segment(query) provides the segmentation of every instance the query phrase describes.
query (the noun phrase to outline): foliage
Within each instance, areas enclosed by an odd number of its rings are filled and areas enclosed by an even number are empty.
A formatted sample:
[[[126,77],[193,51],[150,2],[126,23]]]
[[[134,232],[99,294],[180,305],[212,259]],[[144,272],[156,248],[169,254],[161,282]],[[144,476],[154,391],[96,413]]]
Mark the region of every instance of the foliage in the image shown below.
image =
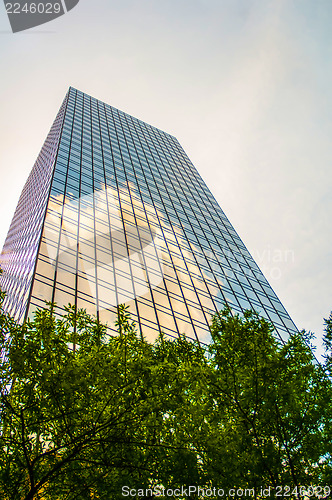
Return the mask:
[[[119,305],[118,326],[119,336],[107,338],[104,326],[81,310],[76,312],[74,306],[69,306],[65,316],[58,321],[53,314],[53,306],[37,311],[33,320],[10,331],[11,341],[1,343],[8,350],[2,368],[0,459],[0,481],[3,499],[53,499],[118,498],[123,484],[150,486],[158,477],[167,482],[174,472],[173,460],[175,447],[178,454],[177,463],[186,466],[186,461],[193,453],[173,438],[173,430],[163,423],[170,408],[181,405],[185,389],[185,381],[175,363],[194,355],[197,348],[181,340],[168,348],[169,342],[164,341],[154,346],[137,338],[134,327],[125,308]],[[188,469],[188,482],[193,477]]]
[[[195,485],[256,488],[280,485],[319,485],[331,479],[330,420],[331,382],[314,359],[301,334],[294,336],[284,345],[278,344],[268,323],[249,310],[243,317],[233,316],[228,308],[213,318],[211,329],[213,341],[207,351],[182,337],[171,342],[162,333],[154,344],[139,339],[127,308],[119,305],[117,322],[118,336],[107,336],[105,327],[85,312],[69,305],[62,319],[55,319],[53,304],[37,312],[33,320],[20,326],[1,310],[1,350],[6,352],[1,368],[0,497],[6,500],[52,500],[119,499],[123,485],[142,489],[162,485],[170,487]]]
[[[332,311],[329,317],[329,318],[324,320],[325,324],[325,334],[323,340],[325,348],[326,353],[325,354],[325,362],[326,368],[330,376],[332,375]]]
[[[243,487],[281,486],[321,485],[324,481],[326,471],[330,469],[331,463],[327,454],[331,451],[331,445],[325,438],[330,419],[327,409],[331,398],[331,384],[321,367],[316,363],[312,353],[305,340],[305,332],[294,335],[284,344],[278,342],[273,334],[273,328],[268,322],[249,311],[245,312],[244,317],[232,316],[229,309],[222,314],[214,317],[212,324],[213,343],[210,348],[212,354],[211,365],[213,369],[209,376],[209,401],[213,406],[208,414],[213,416],[209,433],[213,440],[209,456],[209,476],[217,479],[222,475],[225,483],[229,477],[229,467],[234,471],[231,481]]]

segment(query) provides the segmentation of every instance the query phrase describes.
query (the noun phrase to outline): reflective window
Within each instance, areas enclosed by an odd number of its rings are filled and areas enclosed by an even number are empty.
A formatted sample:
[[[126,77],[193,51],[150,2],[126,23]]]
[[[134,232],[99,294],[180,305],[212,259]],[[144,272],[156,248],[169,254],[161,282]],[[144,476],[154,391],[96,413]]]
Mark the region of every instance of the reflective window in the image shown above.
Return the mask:
[[[7,308],[23,318],[28,297],[31,311],[47,300],[55,300],[61,309],[69,302],[74,303],[108,323],[110,333],[114,333],[114,320],[117,306],[121,303],[128,304],[142,336],[153,340],[161,330],[173,337],[181,333],[205,343],[210,340],[208,324],[212,314],[227,302],[235,313],[253,306],[274,323],[281,336],[296,328],[226,217],[175,138],[162,131],[71,88],[58,115],[22,193],[1,258],[3,270],[2,286],[8,291]],[[68,98],[72,104],[66,108]]]

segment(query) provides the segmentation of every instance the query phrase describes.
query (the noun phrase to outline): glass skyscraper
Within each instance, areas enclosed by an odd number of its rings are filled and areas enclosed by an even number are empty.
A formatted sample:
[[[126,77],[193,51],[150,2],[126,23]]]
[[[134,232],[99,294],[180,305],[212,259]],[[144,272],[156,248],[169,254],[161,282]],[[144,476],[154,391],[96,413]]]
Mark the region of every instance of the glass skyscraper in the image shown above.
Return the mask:
[[[116,306],[121,303],[127,303],[141,334],[152,341],[161,330],[173,337],[182,334],[208,344],[210,316],[227,303],[236,313],[251,308],[272,322],[281,338],[287,337],[296,327],[234,229],[175,137],[70,87],[20,197],[1,256],[0,265],[3,270],[1,285],[7,293],[5,308],[19,320],[23,320],[47,301],[58,303],[58,315],[69,302],[96,315],[109,326],[110,332],[114,329]]]

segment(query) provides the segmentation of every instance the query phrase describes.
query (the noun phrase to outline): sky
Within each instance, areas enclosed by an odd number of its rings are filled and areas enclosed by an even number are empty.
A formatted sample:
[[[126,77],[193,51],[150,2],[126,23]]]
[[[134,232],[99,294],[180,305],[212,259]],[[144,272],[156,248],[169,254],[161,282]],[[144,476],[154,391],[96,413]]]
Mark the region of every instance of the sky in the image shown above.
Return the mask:
[[[318,358],[322,352],[321,344],[324,322],[332,308],[332,233],[331,229],[332,191],[332,33],[331,28],[332,4],[330,0],[187,0],[80,0],[77,6],[63,16],[39,27],[12,34],[4,5],[0,5],[0,58],[1,63],[0,96],[1,107],[0,122],[0,247],[2,247],[21,191],[69,86],[74,87],[176,136],[267,278],[299,329],[315,332]]]

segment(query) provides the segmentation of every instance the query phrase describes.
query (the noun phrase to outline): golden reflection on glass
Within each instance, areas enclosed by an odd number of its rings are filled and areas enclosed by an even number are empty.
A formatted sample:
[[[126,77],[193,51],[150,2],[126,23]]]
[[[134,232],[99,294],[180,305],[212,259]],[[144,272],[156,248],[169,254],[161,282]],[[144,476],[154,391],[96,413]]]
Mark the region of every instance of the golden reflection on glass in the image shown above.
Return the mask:
[[[60,195],[50,197],[44,228],[42,250],[44,262],[39,259],[37,268],[49,278],[56,267],[56,283],[55,300],[60,307],[66,305],[69,297],[73,302],[73,291],[77,286],[78,296],[77,304],[95,315],[97,310],[102,321],[112,322],[114,318],[112,311],[119,303],[126,303],[135,312],[134,300],[140,297],[147,300],[151,307],[140,301],[138,307],[140,317],[143,323],[143,334],[154,339],[157,331],[148,327],[149,321],[157,326],[157,315],[161,330],[175,334],[179,332],[195,339],[195,331],[201,335],[203,329],[199,326],[194,328],[188,316],[188,306],[192,320],[206,323],[202,308],[207,311],[214,311],[212,297],[219,292],[219,287],[210,283],[208,290],[204,282],[205,278],[187,244],[180,227],[170,227],[161,214],[155,207],[141,201],[130,184],[128,187],[117,190],[107,187],[77,199]],[[33,289],[34,298],[41,298],[46,295],[40,285]],[[200,296],[201,308],[197,295],[199,289],[204,290]],[[67,285],[67,292],[58,287]],[[174,314],[178,317],[175,324]],[[60,222],[61,235],[59,244]]]
[[[40,277],[36,277],[33,283],[33,286],[32,295],[37,298],[41,300],[41,306],[45,306],[45,302],[49,302],[52,301],[52,286],[49,285],[43,281],[40,280],[44,279]]]

